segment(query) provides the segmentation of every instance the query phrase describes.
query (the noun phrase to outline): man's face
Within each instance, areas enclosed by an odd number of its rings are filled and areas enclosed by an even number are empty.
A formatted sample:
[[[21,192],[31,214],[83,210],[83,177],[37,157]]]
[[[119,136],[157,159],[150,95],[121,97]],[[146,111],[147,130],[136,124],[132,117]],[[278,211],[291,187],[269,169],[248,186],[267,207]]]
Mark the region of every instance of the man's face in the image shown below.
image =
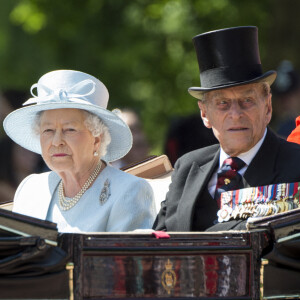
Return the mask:
[[[270,121],[272,113],[271,94],[264,95],[262,84],[257,83],[255,84],[250,84],[208,92],[205,96],[205,100],[197,102],[201,111],[201,116],[206,127],[212,129],[221,146],[226,153],[231,156],[236,156],[249,150],[262,138],[266,127]]]

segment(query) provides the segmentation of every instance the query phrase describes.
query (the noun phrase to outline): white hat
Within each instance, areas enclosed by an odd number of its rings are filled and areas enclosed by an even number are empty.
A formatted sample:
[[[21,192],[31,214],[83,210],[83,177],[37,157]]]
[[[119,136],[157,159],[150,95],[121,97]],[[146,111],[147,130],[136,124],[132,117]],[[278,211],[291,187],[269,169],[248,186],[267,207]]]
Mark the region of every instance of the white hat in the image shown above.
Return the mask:
[[[31,86],[31,94],[34,96],[28,100],[23,104],[28,106],[18,109],[10,113],[5,119],[3,124],[5,131],[10,138],[18,144],[31,151],[41,154],[41,149],[39,136],[34,131],[33,125],[38,112],[46,110],[68,108],[73,108],[85,110],[98,116],[108,128],[111,136],[111,142],[108,146],[107,153],[102,159],[108,162],[120,159],[128,153],[132,146],[132,135],[130,129],[126,124],[117,114],[106,109],[109,97],[107,89],[103,83],[91,75],[82,72],[70,70],[57,70],[45,74],[39,79],[38,83]],[[33,92],[33,88],[37,88],[37,97]]]

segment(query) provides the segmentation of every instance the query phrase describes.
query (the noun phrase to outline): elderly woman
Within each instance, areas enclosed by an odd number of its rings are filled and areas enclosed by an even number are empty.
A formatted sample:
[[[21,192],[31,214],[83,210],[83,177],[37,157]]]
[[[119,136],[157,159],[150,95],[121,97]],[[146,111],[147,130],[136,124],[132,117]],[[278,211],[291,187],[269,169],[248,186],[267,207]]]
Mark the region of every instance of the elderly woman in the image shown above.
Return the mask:
[[[59,232],[121,232],[142,229],[151,228],[156,214],[152,189],[145,180],[123,172],[110,166],[109,162],[119,159],[126,155],[132,146],[132,135],[127,125],[119,118],[117,114],[106,109],[109,96],[106,87],[97,79],[85,73],[71,70],[58,70],[46,74],[31,88],[32,98],[25,102],[26,107],[16,110],[9,114],[4,121],[4,128],[8,136],[21,146],[34,152],[41,154],[46,164],[53,171],[40,174],[33,174],[25,178],[18,187],[14,199],[13,211],[22,214],[57,223]],[[32,92],[37,87],[37,96]]]

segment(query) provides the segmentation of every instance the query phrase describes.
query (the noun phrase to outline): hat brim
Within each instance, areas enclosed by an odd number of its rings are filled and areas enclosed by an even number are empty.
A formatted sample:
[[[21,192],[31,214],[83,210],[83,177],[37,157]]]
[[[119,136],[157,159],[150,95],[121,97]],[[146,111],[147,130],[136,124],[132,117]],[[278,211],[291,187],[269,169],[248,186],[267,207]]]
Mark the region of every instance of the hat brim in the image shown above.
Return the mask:
[[[39,135],[35,134],[33,126],[37,113],[48,110],[68,108],[79,109],[90,112],[98,116],[108,128],[111,138],[111,142],[108,146],[106,155],[102,159],[108,162],[117,160],[123,157],[128,153],[132,146],[132,134],[127,124],[116,114],[108,110],[92,104],[77,103],[71,102],[65,102],[59,103],[44,103],[27,106],[14,111],[6,117],[3,124],[5,132],[14,142],[27,149],[36,153],[41,154],[41,148]]]
[[[191,87],[187,90],[192,96],[198,99],[203,100],[203,97],[205,93],[216,90],[228,88],[248,84],[262,82],[266,82],[270,84],[270,85],[275,81],[277,74],[277,72],[272,70],[267,72],[260,76],[250,80],[238,82],[230,83],[225,85],[221,85],[210,88],[200,87]]]

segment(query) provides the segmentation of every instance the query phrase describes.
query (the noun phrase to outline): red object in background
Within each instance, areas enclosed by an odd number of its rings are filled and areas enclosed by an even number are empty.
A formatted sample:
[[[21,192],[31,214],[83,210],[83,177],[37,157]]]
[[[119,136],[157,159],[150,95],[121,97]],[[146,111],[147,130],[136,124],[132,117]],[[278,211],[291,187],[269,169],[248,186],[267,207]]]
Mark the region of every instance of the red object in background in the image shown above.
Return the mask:
[[[296,143],[300,144],[300,117],[299,115],[296,119],[296,127],[287,138],[287,141]]]

